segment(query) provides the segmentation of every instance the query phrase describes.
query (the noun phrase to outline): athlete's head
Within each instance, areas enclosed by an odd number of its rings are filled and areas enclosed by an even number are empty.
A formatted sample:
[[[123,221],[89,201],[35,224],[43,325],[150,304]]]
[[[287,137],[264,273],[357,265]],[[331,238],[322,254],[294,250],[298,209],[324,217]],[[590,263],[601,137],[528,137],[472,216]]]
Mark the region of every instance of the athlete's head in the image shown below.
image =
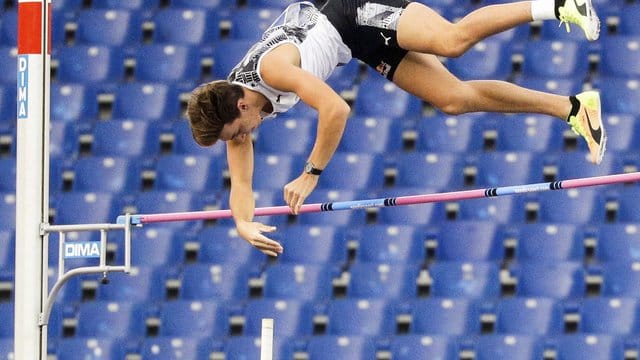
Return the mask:
[[[190,98],[188,102],[187,113],[191,128],[194,140],[201,146],[211,146],[220,138],[224,126],[231,123],[240,116],[240,110],[238,106],[239,100],[245,96],[242,87],[224,80],[219,80],[200,86],[193,90]]]

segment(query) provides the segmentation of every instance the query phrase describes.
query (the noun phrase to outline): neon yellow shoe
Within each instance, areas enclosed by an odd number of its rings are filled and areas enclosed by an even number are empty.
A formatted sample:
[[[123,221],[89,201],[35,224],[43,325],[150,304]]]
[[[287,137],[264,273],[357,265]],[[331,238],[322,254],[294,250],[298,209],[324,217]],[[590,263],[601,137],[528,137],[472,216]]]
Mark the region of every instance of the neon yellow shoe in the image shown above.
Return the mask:
[[[569,123],[575,133],[581,136],[586,140],[590,153],[592,162],[599,165],[602,160],[606,147],[607,136],[601,118],[601,106],[599,93],[595,91],[586,91],[575,96],[581,104],[577,115],[570,116]]]
[[[592,5],[591,0],[565,0],[564,4],[558,8],[558,17],[560,21],[560,25],[565,24],[568,33],[570,29],[569,23],[575,24],[581,27],[589,41],[594,41],[599,38],[600,26],[600,21]],[[578,1],[582,1],[582,4],[578,5]]]

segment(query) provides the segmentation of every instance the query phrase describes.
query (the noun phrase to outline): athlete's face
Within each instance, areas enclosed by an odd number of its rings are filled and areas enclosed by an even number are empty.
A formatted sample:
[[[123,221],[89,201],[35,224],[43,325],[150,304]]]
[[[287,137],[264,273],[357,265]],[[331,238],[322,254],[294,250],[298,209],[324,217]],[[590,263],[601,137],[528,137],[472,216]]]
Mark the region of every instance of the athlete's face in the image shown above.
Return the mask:
[[[263,118],[260,109],[248,105],[244,103],[239,103],[240,116],[230,123],[224,125],[220,137],[220,139],[224,141],[235,140],[244,141],[250,133],[254,131],[260,124]]]

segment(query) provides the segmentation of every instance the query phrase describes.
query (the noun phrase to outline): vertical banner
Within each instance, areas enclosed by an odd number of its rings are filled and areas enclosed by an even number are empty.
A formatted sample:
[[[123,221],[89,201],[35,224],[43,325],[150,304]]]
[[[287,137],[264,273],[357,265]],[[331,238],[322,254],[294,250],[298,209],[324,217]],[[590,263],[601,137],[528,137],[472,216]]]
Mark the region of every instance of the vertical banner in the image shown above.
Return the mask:
[[[14,355],[15,359],[28,360],[46,360],[47,336],[47,328],[40,326],[40,314],[47,296],[47,252],[40,230],[42,224],[48,222],[49,194],[49,98],[50,76],[50,0],[20,0],[18,4],[17,111],[16,239]]]

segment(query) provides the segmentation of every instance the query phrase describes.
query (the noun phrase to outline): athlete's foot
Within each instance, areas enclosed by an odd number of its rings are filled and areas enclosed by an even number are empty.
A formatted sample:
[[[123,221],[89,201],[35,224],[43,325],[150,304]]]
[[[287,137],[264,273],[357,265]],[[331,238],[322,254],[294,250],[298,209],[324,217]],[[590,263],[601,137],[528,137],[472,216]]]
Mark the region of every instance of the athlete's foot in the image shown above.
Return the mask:
[[[568,33],[570,30],[569,22],[575,24],[581,27],[585,34],[586,38],[590,41],[594,41],[599,38],[600,26],[600,21],[592,5],[591,0],[564,0],[564,3],[557,8],[557,15],[561,25],[564,23]],[[577,3],[581,1],[581,5]]]
[[[594,164],[599,164],[602,160],[606,147],[607,136],[601,118],[601,106],[599,93],[595,91],[586,91],[575,96],[580,103],[578,113],[569,117],[568,122],[574,132],[583,137],[586,141],[590,152],[591,160]]]

